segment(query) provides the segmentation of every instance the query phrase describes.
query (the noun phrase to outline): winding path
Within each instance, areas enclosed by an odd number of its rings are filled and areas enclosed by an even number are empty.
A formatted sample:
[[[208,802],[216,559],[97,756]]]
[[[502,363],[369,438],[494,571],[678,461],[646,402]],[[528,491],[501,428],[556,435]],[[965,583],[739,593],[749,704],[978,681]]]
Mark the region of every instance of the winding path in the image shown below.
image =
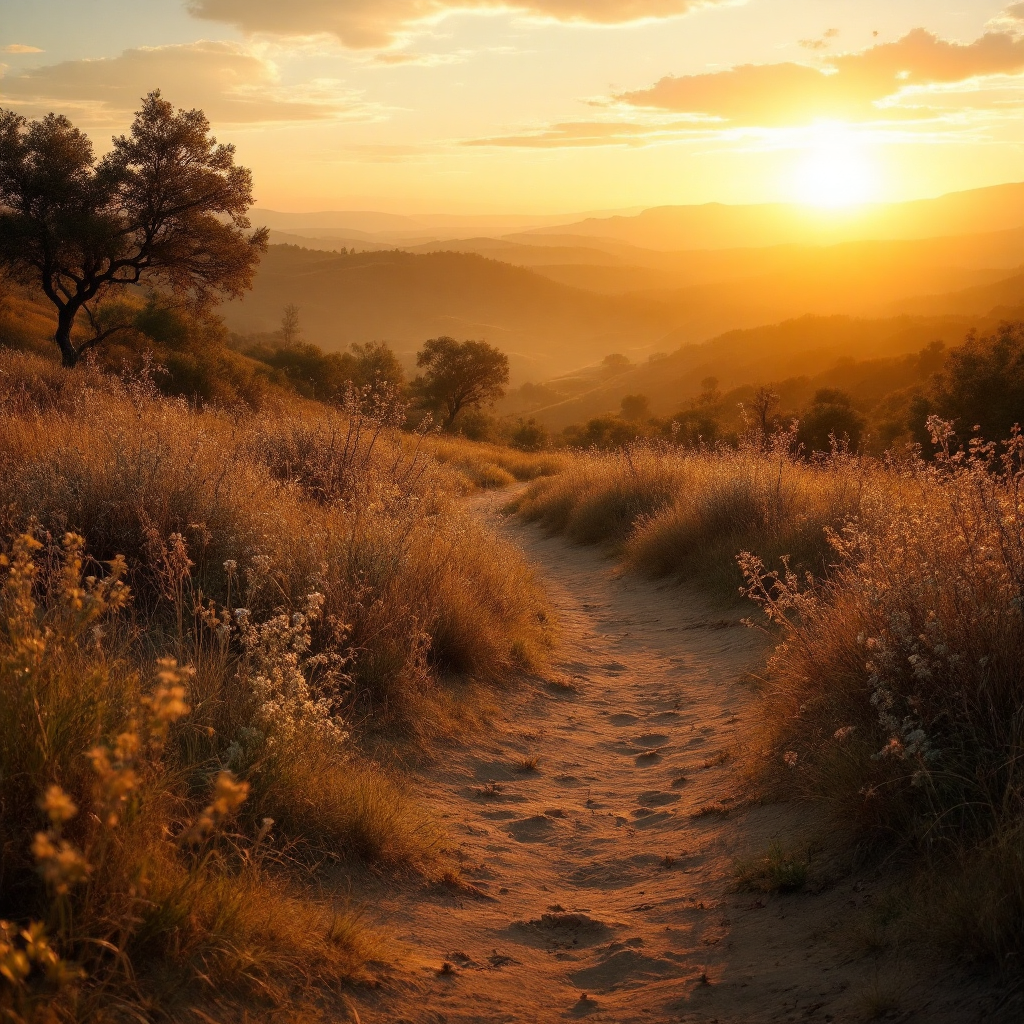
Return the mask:
[[[736,891],[735,859],[764,852],[772,840],[806,849],[815,833],[798,806],[744,806],[742,781],[730,755],[754,726],[755,702],[744,678],[763,659],[762,639],[739,622],[742,613],[713,611],[695,594],[622,576],[598,550],[576,547],[500,516],[497,496],[487,496],[476,508],[522,547],[546,587],[560,623],[561,641],[552,675],[511,694],[498,722],[484,739],[456,750],[423,781],[423,796],[458,846],[464,887],[382,893],[377,910],[401,948],[400,965],[358,1007],[363,1022],[546,1022],[578,1018],[615,1022],[722,1022],[909,1020],[935,1022],[995,1021],[985,991],[887,945],[883,915],[872,911],[885,900],[886,885],[874,876],[852,876],[822,891],[769,897]]]

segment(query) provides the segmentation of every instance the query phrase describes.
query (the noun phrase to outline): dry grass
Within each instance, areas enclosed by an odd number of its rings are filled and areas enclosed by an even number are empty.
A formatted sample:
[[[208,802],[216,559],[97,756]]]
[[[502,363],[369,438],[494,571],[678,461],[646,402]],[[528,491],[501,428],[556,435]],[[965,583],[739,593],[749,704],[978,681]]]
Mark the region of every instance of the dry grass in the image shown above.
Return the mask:
[[[14,922],[0,937],[0,961],[14,978],[0,983],[0,1010],[15,1020],[112,1020],[122,1007],[239,1000],[292,1005],[361,976],[377,941],[355,916],[318,891],[317,865],[355,859],[388,871],[438,872],[444,837],[385,759],[390,755],[423,756],[433,735],[473,726],[487,700],[483,686],[504,685],[518,668],[543,662],[551,638],[544,598],[518,552],[474,523],[456,505],[467,478],[428,455],[423,444],[395,430],[396,412],[387,408],[316,410],[300,405],[233,414],[160,397],[145,378],[118,380],[87,369],[68,375],[33,356],[0,355],[0,538],[23,538],[9,551],[0,631],[0,916]]]
[[[563,454],[551,452],[530,453],[499,445],[470,441],[460,438],[441,436],[430,436],[423,441],[423,450],[439,463],[461,474],[474,487],[490,488],[503,487],[518,481],[527,481],[558,474],[567,462]]]
[[[743,579],[734,559],[740,549],[756,550],[770,563],[787,554],[794,566],[821,573],[833,558],[823,528],[837,528],[857,514],[863,493],[863,465],[852,459],[840,459],[843,468],[810,464],[791,458],[787,442],[767,451],[756,448],[701,450],[683,449],[664,444],[639,442],[615,452],[577,454],[558,477],[538,481],[512,504],[523,516],[583,543],[609,542],[617,546],[626,564],[653,577],[673,575],[698,581],[723,595],[736,595]]]
[[[930,929],[1008,967],[1017,961],[1024,932],[1024,859],[1019,855],[1024,802],[1024,688],[1024,446],[1020,439],[959,454],[943,449],[950,435],[949,425],[934,421],[939,458],[885,463],[840,454],[812,464],[790,456],[787,437],[765,448],[697,451],[638,444],[614,454],[576,454],[560,477],[535,482],[515,504],[522,514],[583,542],[611,541],[628,564],[651,575],[677,575],[726,596],[740,587],[766,611],[779,642],[764,681],[759,765],[783,793],[813,800],[881,846],[899,842],[935,880],[928,903],[941,923]]]

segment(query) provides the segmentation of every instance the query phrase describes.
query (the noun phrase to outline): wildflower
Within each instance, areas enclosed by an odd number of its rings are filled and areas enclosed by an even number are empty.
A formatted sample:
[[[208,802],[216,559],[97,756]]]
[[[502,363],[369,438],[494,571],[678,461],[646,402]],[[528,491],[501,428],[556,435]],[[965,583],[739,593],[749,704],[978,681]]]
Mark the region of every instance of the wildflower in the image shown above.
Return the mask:
[[[880,760],[892,756],[901,756],[904,750],[904,746],[898,738],[893,736],[883,749],[872,755],[872,760]]]
[[[217,777],[211,802],[203,811],[185,835],[186,840],[195,842],[200,841],[227,819],[236,813],[248,797],[250,787],[247,782],[237,780],[231,771],[222,770]]]
[[[58,785],[50,785],[40,803],[40,807],[54,825],[60,825],[74,818],[78,812],[78,808],[67,794]]]
[[[793,768],[795,767],[798,761],[798,754],[794,751],[786,751],[783,756],[783,760],[788,767]]]
[[[146,701],[151,711],[150,728],[150,739],[159,746],[164,742],[170,725],[189,713],[190,709],[185,700],[186,692],[182,682],[184,674],[174,658],[159,659],[158,683],[153,695]]]
[[[72,886],[86,880],[90,871],[90,867],[85,858],[77,849],[65,840],[58,839],[51,833],[38,832],[32,845],[32,852],[37,862],[39,872],[43,879],[56,895],[66,895]]]

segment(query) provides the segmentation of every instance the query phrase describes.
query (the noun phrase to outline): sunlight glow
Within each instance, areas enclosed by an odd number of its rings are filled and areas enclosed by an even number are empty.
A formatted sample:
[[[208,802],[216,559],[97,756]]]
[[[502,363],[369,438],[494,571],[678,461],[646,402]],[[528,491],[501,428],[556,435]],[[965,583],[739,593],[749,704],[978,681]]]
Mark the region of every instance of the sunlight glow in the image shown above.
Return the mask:
[[[821,207],[843,207],[869,202],[876,198],[877,184],[876,170],[856,139],[840,129],[829,129],[823,131],[797,165],[795,175],[795,197],[798,202]]]

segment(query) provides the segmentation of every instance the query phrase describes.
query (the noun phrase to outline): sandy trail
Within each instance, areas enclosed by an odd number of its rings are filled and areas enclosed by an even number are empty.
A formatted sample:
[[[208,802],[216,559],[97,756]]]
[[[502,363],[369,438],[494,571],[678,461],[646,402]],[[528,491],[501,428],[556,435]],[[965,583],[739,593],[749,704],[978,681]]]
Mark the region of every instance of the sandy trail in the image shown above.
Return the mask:
[[[595,1021],[851,1021],[872,1019],[966,1022],[992,1016],[993,1001],[980,988],[879,945],[867,922],[884,889],[874,877],[850,878],[824,892],[773,896],[736,892],[735,858],[764,851],[773,838],[790,845],[806,826],[797,807],[742,807],[742,789],[727,755],[751,728],[755,702],[743,676],[761,662],[763,640],[733,615],[711,612],[698,596],[621,575],[598,550],[576,547],[501,517],[494,497],[476,507],[525,550],[546,587],[560,620],[561,638],[550,683],[537,681],[510,695],[500,721],[484,741],[456,749],[423,781],[423,797],[459,846],[464,888],[382,892],[377,910],[405,952],[380,990],[364,997],[359,1008],[364,1022],[542,1022],[585,1017]]]

